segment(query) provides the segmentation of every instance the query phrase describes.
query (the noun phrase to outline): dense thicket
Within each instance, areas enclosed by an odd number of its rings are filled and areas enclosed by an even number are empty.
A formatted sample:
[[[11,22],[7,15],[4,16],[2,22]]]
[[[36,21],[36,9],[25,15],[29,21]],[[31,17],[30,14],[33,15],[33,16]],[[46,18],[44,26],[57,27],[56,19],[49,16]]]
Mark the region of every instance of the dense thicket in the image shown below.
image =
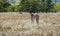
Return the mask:
[[[60,9],[55,8],[58,7],[59,4],[55,5],[56,4],[53,4],[52,0],[20,0],[20,1],[19,5],[14,5],[16,4],[12,5],[10,4],[8,0],[0,0],[0,12],[22,12],[20,11],[25,12],[34,12],[32,13],[39,12],[51,12],[57,10],[55,11],[59,11]],[[59,8],[60,8],[60,7],[59,6]]]
[[[34,12],[41,12],[39,11],[44,12],[48,12],[49,11],[50,13],[52,8],[53,10],[53,5],[52,0],[21,0],[19,8],[20,11],[24,11],[36,13]]]
[[[7,0],[0,0],[0,12],[6,12],[6,8],[10,6],[11,5],[8,1],[7,3]]]

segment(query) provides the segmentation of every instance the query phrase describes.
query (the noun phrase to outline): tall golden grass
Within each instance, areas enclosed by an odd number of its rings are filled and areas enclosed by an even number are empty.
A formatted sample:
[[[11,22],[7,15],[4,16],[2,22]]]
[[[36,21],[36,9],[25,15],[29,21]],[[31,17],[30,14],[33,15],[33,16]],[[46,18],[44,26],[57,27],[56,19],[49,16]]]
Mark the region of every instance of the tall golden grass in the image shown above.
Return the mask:
[[[32,24],[30,18],[31,20],[30,16],[31,17],[29,13],[28,14],[24,14],[14,13],[0,13],[0,36],[60,36],[60,28],[59,30],[60,26],[60,13],[39,13],[39,24],[34,23],[36,22],[33,23]]]

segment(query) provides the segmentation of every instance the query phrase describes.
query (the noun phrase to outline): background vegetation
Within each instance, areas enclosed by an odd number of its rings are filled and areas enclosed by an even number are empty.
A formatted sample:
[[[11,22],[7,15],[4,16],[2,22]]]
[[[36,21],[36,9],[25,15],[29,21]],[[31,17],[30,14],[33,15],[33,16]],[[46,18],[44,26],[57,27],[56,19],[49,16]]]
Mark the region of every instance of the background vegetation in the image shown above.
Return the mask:
[[[25,12],[34,12],[32,13],[39,12],[51,12],[60,11],[60,4],[59,3],[55,3],[55,4],[51,1],[53,0],[20,0],[19,4],[17,5],[14,4],[13,6],[11,3],[10,4],[8,0],[0,0],[0,12],[22,12],[20,11]]]
[[[56,3],[54,6],[54,9],[59,12],[60,10],[60,3]]]

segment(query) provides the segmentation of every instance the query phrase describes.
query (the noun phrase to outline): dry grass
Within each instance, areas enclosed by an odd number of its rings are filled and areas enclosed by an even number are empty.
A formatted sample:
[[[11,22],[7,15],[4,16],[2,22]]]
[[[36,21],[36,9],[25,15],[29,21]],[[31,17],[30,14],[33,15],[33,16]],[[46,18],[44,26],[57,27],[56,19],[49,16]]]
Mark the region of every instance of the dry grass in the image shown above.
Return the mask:
[[[60,28],[59,30],[60,26],[60,13],[39,13],[40,19],[39,20],[39,24],[36,24],[36,22],[32,23],[31,22],[30,18],[30,14],[26,14],[12,13],[0,13],[0,36],[60,36]]]

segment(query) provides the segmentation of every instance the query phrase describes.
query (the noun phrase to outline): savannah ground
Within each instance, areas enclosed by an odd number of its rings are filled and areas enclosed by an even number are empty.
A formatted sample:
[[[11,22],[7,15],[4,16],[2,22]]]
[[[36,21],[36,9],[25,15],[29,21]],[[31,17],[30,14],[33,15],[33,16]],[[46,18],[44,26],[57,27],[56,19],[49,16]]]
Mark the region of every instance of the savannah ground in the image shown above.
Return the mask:
[[[31,22],[31,17],[29,13],[26,13],[20,14],[16,12],[12,12],[14,13],[0,13],[0,36],[60,36],[60,13],[39,13],[39,24],[36,24],[36,22],[32,23]]]

